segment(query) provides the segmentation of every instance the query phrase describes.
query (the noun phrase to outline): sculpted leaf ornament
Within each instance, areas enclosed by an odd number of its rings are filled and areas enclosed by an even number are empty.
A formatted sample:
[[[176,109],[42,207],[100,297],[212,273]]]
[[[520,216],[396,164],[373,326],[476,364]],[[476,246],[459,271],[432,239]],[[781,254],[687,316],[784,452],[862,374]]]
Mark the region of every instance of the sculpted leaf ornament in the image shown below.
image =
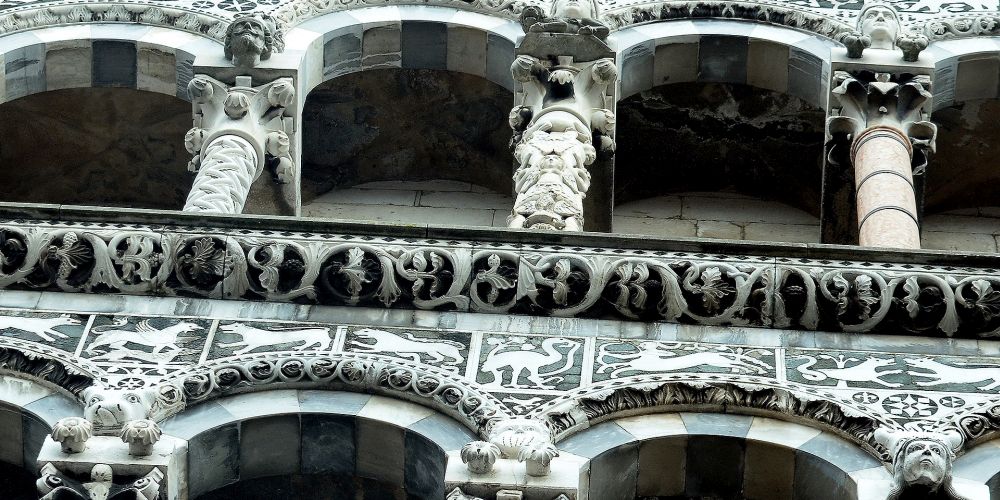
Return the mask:
[[[356,298],[360,296],[364,285],[373,281],[368,276],[367,269],[363,266],[364,253],[359,247],[354,247],[348,250],[348,260],[338,271],[348,279],[348,290],[351,295]]]
[[[838,274],[833,277],[833,285],[836,290],[835,294],[837,302],[837,316],[843,316],[847,314],[852,305],[856,306],[858,317],[862,322],[871,318],[871,306],[879,302],[879,298],[874,294],[871,277],[864,275],[860,275],[855,278],[853,285],[842,274]]]
[[[45,259],[42,263],[43,267],[50,267],[49,261],[54,261],[58,262],[58,266],[55,270],[56,276],[61,280],[65,280],[69,278],[70,274],[93,256],[91,249],[79,241],[78,235],[74,232],[68,232],[63,235],[61,245],[57,245],[53,244],[49,246]],[[52,269],[48,269],[51,273]]]
[[[487,258],[488,269],[480,271],[476,274],[474,284],[485,283],[489,285],[490,289],[487,293],[487,301],[491,304],[495,304],[499,297],[500,291],[504,290],[508,290],[515,287],[515,283],[508,279],[500,273],[499,269],[502,262],[500,256],[494,253]]]
[[[156,252],[151,238],[141,235],[131,235],[126,238],[126,246],[124,250],[117,250],[113,255],[114,261],[122,267],[121,278],[127,282],[150,281],[154,266],[159,265],[163,260],[163,255]]]
[[[285,244],[272,243],[261,247],[254,247],[248,253],[248,262],[255,268],[260,270],[260,274],[259,279],[261,284],[267,291],[272,293],[278,290],[280,279],[280,275],[279,270],[284,262],[285,250]],[[262,261],[257,258],[258,255],[266,256]]]
[[[27,249],[25,243],[20,238],[15,237],[16,233],[5,230],[0,230],[0,273],[5,268],[18,266],[23,260],[27,253]]]
[[[616,284],[618,290],[618,294],[615,305],[618,310],[624,312],[628,311],[628,306],[630,305],[638,309],[643,309],[648,298],[648,294],[645,288],[646,283],[650,276],[648,266],[644,263],[638,263],[634,264],[626,262],[616,268],[615,272],[619,278]]]
[[[717,267],[709,267],[703,270],[699,278],[700,284],[692,282],[690,278],[685,280],[685,287],[691,292],[701,296],[703,307],[710,313],[717,313],[721,308],[722,301],[727,295],[735,293],[735,288],[723,279],[721,270]]]
[[[225,268],[225,256],[223,250],[215,248],[215,244],[212,238],[206,237],[197,240],[192,247],[191,253],[183,255],[179,260],[180,264],[188,266],[188,269],[192,277],[197,280],[214,277],[223,276]]]
[[[920,287],[916,277],[912,276],[907,278],[903,286],[906,295],[903,300],[907,312],[911,319],[916,318],[919,313],[921,308],[919,303],[920,291]]]

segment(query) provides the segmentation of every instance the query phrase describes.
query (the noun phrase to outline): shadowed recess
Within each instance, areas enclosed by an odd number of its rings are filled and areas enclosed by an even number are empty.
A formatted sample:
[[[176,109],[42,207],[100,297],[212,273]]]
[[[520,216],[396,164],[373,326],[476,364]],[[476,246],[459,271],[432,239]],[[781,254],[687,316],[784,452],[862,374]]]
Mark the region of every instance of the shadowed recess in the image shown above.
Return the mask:
[[[77,88],[40,93],[0,104],[0,166],[0,201],[115,206],[157,209],[181,209],[194,177],[186,169],[190,156],[184,149],[183,136],[191,126],[191,104],[180,99],[156,93],[120,88]]]
[[[729,191],[783,202],[815,215],[819,216],[824,132],[824,112],[800,99],[789,95],[742,85],[710,83],[682,83],[657,87],[628,98],[618,104],[617,153],[615,164],[615,204],[666,194],[690,191]]]
[[[1000,100],[992,99],[966,101],[933,113],[932,119],[938,125],[937,152],[931,159],[928,167],[925,198],[925,215],[951,210],[988,206],[1000,206],[1000,190],[995,189],[1000,179],[1000,172],[996,165],[996,159],[1000,153],[1000,122],[996,118],[1000,113]]]
[[[511,135],[507,117],[513,101],[510,91],[479,77],[446,71],[410,69],[382,69],[351,74],[323,83],[309,94],[303,112],[303,202],[307,203],[318,195],[333,189],[374,181],[385,181],[442,179],[474,183],[501,193],[511,193],[512,158],[508,145]]]

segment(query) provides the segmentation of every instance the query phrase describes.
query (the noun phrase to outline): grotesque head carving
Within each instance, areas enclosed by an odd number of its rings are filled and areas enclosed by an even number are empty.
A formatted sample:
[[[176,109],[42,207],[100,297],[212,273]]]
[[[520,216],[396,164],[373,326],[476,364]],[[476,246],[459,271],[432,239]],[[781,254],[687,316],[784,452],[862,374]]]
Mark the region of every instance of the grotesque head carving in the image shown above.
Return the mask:
[[[121,428],[129,421],[147,419],[157,398],[157,391],[150,389],[137,389],[133,390],[113,389],[104,389],[92,387],[83,392],[86,403],[84,415],[93,425],[95,434],[102,435],[117,435]]]
[[[552,4],[550,12],[550,16],[554,18],[575,19],[596,19],[598,10],[595,0],[555,0]]]
[[[866,2],[859,15],[857,22],[857,30],[871,39],[871,48],[878,49],[894,49],[896,41],[901,30],[899,18],[895,9],[889,4],[877,1],[870,3]]]
[[[269,16],[260,14],[236,17],[227,29],[224,46],[225,55],[236,67],[247,68],[254,67],[262,61],[269,59],[272,53],[280,52],[284,49],[283,36],[279,26],[275,20]]]
[[[948,500],[966,500],[955,489],[952,483],[952,464],[955,457],[955,450],[961,447],[962,437],[956,433],[936,433],[897,431],[887,431],[879,428],[875,435],[876,440],[888,448],[893,458],[893,475],[894,483],[886,500],[901,500],[919,492],[921,498]]]

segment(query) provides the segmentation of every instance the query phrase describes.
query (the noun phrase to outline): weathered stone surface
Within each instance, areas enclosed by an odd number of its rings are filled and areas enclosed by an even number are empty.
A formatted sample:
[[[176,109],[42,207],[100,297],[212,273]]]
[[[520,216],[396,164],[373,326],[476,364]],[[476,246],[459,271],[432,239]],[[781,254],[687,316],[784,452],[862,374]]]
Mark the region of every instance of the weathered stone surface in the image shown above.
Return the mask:
[[[657,87],[624,100],[618,106],[615,202],[620,203],[675,192],[735,189],[740,192],[765,198],[773,198],[818,215],[823,149],[823,111],[789,95],[739,85],[684,83]]]
[[[1000,152],[1000,123],[996,119],[1000,110],[1000,101],[992,99],[977,99],[963,102],[935,112],[932,118],[939,128],[938,149],[928,168],[925,201],[925,214],[932,214],[960,208],[995,206],[1000,205],[1000,193],[995,189],[1000,177],[993,160]]]
[[[373,181],[448,179],[481,185],[500,193],[511,193],[512,161],[507,150],[511,134],[506,121],[512,100],[509,91],[476,76],[431,70],[389,69],[352,74],[332,80],[316,88],[308,97],[303,114],[303,202],[307,203],[318,195],[333,189]]]
[[[0,147],[0,163],[8,168],[0,169],[1,200],[9,202],[59,203],[168,209],[180,209],[192,182],[186,170],[187,156],[182,139],[190,124],[190,104],[165,95],[120,88],[61,89],[0,104],[0,137],[4,138]]]

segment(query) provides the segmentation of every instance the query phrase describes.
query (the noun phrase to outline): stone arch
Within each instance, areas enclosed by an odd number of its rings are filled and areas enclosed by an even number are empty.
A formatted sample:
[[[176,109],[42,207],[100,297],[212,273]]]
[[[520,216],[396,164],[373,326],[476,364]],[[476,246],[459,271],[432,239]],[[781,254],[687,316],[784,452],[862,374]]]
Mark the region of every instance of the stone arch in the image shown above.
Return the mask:
[[[72,416],[82,416],[82,407],[79,401],[66,390],[25,371],[4,370],[0,370],[0,437],[0,460],[4,465],[32,474],[37,472],[36,460],[43,445],[48,438],[53,425],[61,418]],[[18,356],[11,356],[11,349],[0,347],[0,362],[14,362],[13,366],[18,367]],[[45,366],[57,372],[59,364],[45,362]],[[17,488],[24,485],[7,484],[2,486]],[[15,494],[1,489],[0,494]]]
[[[631,500],[642,496],[681,497],[763,498],[774,500],[807,498],[812,500],[841,499],[881,499],[892,477],[882,463],[854,444],[828,432],[794,423],[759,416],[695,413],[660,413],[614,419],[580,432],[560,443],[560,450],[587,458],[582,488],[588,489],[589,497],[605,500]]]
[[[212,404],[213,400],[242,393],[288,389],[325,390],[373,394],[412,402],[448,416],[463,425],[474,435],[486,436],[490,425],[496,420],[514,416],[503,403],[473,382],[469,382],[459,375],[427,365],[385,356],[350,353],[303,353],[254,354],[217,360],[178,374],[168,383],[183,392],[183,405],[174,405],[170,413],[195,413],[205,411],[197,407]],[[164,391],[165,385],[160,385],[161,394],[172,392]]]
[[[368,394],[326,390],[281,389],[222,397],[165,420],[161,425],[165,434],[187,440],[188,494],[192,499],[230,484],[269,476],[336,474],[373,480],[407,492],[414,498],[443,498],[448,452],[455,452],[468,442],[477,439],[477,435],[450,416],[401,399]]]
[[[554,441],[558,442],[586,429],[618,417],[661,412],[692,411],[746,415],[759,415],[801,423],[843,437],[879,460],[890,459],[883,447],[874,440],[873,432],[878,426],[897,427],[879,414],[847,400],[837,399],[831,394],[792,383],[781,384],[753,377],[727,377],[684,374],[632,376],[591,385],[555,399],[534,410],[530,416],[545,420],[553,432]]]
[[[793,95],[819,108],[825,108],[830,76],[830,49],[840,45],[828,38],[795,29],[751,22],[694,19],[652,23],[621,29],[613,34],[613,43],[617,50],[620,73],[620,87],[619,100],[663,84],[691,82],[704,82],[741,84]]]
[[[216,40],[178,29],[153,26],[131,26],[126,30],[112,24],[81,24],[73,26],[61,26],[42,28],[22,32],[0,38],[0,63],[6,67],[6,77],[0,80],[0,103],[46,91],[74,88],[105,87],[128,88],[159,93],[187,100],[187,83],[192,78],[196,54],[208,54],[221,53],[221,46]]]
[[[514,83],[510,73],[510,66],[514,59],[515,42],[522,33],[520,25],[512,20],[445,7],[400,5],[357,9],[327,14],[309,20],[293,28],[285,38],[295,40],[295,47],[306,47],[307,72],[303,77],[306,93],[320,84],[342,75],[374,69],[389,68],[445,70],[478,76],[513,91]]]

